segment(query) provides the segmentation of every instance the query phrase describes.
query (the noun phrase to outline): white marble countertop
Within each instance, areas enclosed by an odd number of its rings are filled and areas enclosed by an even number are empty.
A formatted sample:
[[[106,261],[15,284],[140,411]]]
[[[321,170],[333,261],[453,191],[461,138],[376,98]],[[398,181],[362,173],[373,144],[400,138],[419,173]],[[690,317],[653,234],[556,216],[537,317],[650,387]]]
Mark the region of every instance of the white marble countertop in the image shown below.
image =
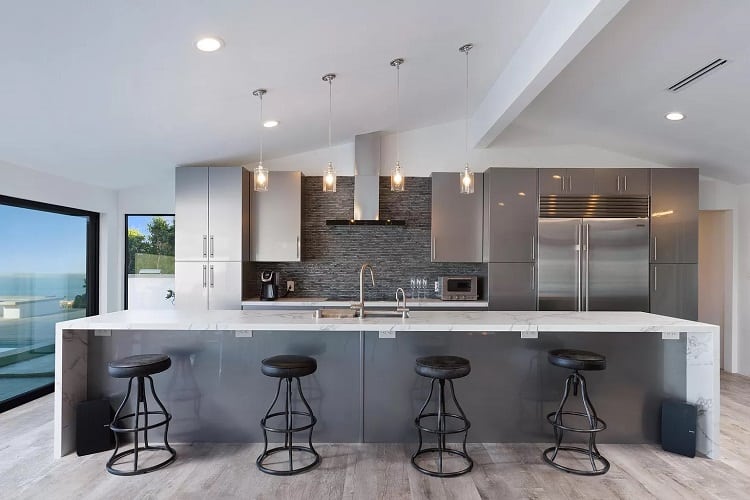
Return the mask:
[[[309,297],[285,297],[272,301],[262,301],[258,298],[243,300],[241,305],[248,308],[259,309],[290,308],[346,307],[348,307],[355,301],[335,300],[329,300],[325,298]],[[453,309],[476,308],[488,308],[488,301],[444,301],[440,299],[429,298],[427,299],[413,299],[407,298],[407,307],[412,308],[438,308]],[[366,301],[366,307],[381,308],[395,308],[395,300],[387,301]]]
[[[159,310],[155,311],[122,311],[57,323],[57,332],[64,330],[206,330],[345,331],[392,331],[499,332],[688,332],[718,333],[718,326],[641,312],[598,312],[530,311],[411,311],[409,319],[376,317],[333,319],[327,318],[315,319],[310,311],[224,310],[202,311]]]

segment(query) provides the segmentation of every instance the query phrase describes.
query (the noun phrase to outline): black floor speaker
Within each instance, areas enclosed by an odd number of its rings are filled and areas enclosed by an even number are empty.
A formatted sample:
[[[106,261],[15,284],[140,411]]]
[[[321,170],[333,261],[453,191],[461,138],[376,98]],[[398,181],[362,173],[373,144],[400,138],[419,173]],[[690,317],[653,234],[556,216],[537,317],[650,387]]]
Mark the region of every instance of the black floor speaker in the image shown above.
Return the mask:
[[[80,402],[76,407],[76,449],[79,456],[91,454],[112,449],[114,446],[114,436],[109,427],[114,414],[113,410],[108,399],[100,399]]]
[[[667,400],[662,403],[661,422],[661,436],[662,448],[666,451],[690,457],[694,457],[696,453],[696,440],[697,406],[683,402]]]

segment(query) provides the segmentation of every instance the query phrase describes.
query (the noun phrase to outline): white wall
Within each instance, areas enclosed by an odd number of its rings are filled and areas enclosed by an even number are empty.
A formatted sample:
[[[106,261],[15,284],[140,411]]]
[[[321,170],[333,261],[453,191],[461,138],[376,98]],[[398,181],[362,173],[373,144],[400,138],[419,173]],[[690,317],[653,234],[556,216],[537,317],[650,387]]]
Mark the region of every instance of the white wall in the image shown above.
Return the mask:
[[[469,154],[470,166],[474,171],[481,172],[492,166],[527,167],[660,167],[664,166],[603,149],[577,144],[559,144],[548,146],[534,144],[522,147],[496,146],[485,149],[474,149]],[[464,121],[455,121],[428,127],[406,131],[400,135],[400,161],[406,175],[427,177],[434,171],[460,171],[466,160],[464,141]],[[353,175],[354,155],[354,146],[353,142],[334,146],[330,152],[326,148],[264,161],[271,172],[275,170],[300,170],[306,175],[321,175],[331,157],[338,175]],[[389,175],[396,158],[396,135],[386,134],[383,138],[381,153],[381,175]]]
[[[118,298],[121,294],[122,274],[113,259],[107,258],[118,245],[117,196],[115,191],[108,189],[77,182],[31,169],[0,161],[0,194],[30,200],[80,209],[96,212],[100,213],[100,256],[100,312],[119,310]]]

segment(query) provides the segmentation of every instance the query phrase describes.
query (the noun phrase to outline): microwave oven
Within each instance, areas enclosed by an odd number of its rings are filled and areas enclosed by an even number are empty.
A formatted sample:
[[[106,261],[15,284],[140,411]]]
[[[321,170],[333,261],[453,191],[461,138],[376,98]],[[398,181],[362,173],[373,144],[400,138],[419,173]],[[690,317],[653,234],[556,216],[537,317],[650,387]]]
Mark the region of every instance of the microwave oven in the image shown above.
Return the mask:
[[[455,300],[474,301],[478,300],[478,281],[476,276],[445,276],[440,278],[440,294],[441,300]]]

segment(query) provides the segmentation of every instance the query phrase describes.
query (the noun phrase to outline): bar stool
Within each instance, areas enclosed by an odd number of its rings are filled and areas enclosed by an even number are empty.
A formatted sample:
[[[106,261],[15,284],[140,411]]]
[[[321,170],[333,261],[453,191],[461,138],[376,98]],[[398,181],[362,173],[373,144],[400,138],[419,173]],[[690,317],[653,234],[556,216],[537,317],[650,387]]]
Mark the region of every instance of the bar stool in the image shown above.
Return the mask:
[[[543,453],[543,458],[547,463],[560,470],[571,473],[590,476],[604,474],[610,469],[610,463],[600,453],[595,443],[596,435],[607,427],[605,422],[597,416],[596,412],[589,398],[585,379],[578,371],[596,371],[606,369],[606,358],[599,354],[587,351],[561,349],[548,352],[548,361],[553,365],[573,370],[566,380],[563,397],[556,412],[549,413],[546,418],[552,425],[555,438],[555,446],[547,448]],[[555,462],[560,450],[584,455],[590,460],[591,469],[579,469],[562,465]],[[588,448],[577,446],[561,446],[564,431],[588,434]],[[585,412],[573,411],[565,411],[564,407],[572,388],[574,396],[578,395],[579,385],[581,401]],[[585,417],[589,427],[573,427],[564,423],[562,418],[567,416]],[[601,466],[597,467],[597,461]]]
[[[432,379],[429,395],[414,422],[418,430],[419,444],[417,451],[412,455],[411,462],[416,469],[425,474],[437,477],[455,477],[471,471],[473,463],[466,450],[466,444],[470,423],[458,402],[455,395],[453,379],[464,377],[470,373],[471,369],[470,363],[467,359],[455,356],[432,356],[416,359],[415,372],[424,377]],[[461,470],[444,472],[443,455],[445,454],[461,457],[467,465]],[[428,453],[437,453],[437,470],[417,465],[417,458]],[[463,433],[462,450],[446,447],[446,436]],[[445,385],[446,379],[449,383],[451,396],[457,410],[458,414],[446,412],[445,401]],[[437,436],[437,446],[423,449],[422,431],[432,434]],[[436,381],[440,382],[437,397],[437,407],[436,412],[424,413],[433,396]],[[422,419],[436,417],[437,428],[430,428],[422,424]],[[450,429],[446,420],[458,423],[459,427]]]
[[[265,375],[279,379],[276,394],[267,412],[260,422],[263,430],[264,440],[264,449],[261,455],[256,460],[257,468],[263,472],[274,475],[292,475],[309,471],[320,463],[321,458],[312,445],[312,432],[317,420],[312,411],[301,390],[300,377],[306,376],[315,372],[317,368],[317,363],[315,359],[307,356],[287,355],[279,355],[262,360],[261,372]],[[288,469],[282,470],[269,468],[265,463],[266,459],[272,455],[283,452],[288,452]],[[296,379],[299,396],[307,411],[292,410],[292,381]],[[295,468],[293,462],[293,451],[305,453],[313,456],[313,461],[309,464]],[[268,432],[284,434],[284,445],[268,449]],[[286,392],[284,410],[271,413],[278,400],[283,379],[286,380]],[[293,445],[293,433],[309,430],[308,437],[308,446]],[[284,417],[284,428],[270,426],[268,421],[276,417]],[[295,415],[309,419],[309,423],[294,428],[293,419]]]
[[[128,476],[146,473],[159,469],[173,462],[176,458],[176,452],[168,443],[168,429],[171,416],[155,393],[152,375],[165,371],[171,366],[171,360],[168,355],[158,354],[131,355],[108,363],[108,371],[110,376],[116,378],[129,378],[128,387],[126,395],[116,412],[110,427],[114,434],[116,446],[114,452],[106,464],[107,471],[115,475]],[[166,451],[169,455],[166,459],[154,465],[138,468],[139,454],[154,451]],[[155,446],[148,443],[148,430],[156,428],[164,426],[163,446]],[[124,415],[121,414],[131,394],[132,384],[136,378],[136,405],[135,412]],[[133,448],[119,453],[120,442],[118,437],[122,434],[132,434],[133,440]],[[147,405],[145,380],[149,381],[152,397],[159,407],[161,411],[149,411]],[[121,458],[133,455],[133,469],[129,471],[115,467]],[[149,424],[149,415],[162,415],[163,420]],[[124,421],[134,417],[134,427],[128,427]],[[139,432],[143,432],[143,447],[139,443]],[[143,426],[139,425],[143,416]]]

